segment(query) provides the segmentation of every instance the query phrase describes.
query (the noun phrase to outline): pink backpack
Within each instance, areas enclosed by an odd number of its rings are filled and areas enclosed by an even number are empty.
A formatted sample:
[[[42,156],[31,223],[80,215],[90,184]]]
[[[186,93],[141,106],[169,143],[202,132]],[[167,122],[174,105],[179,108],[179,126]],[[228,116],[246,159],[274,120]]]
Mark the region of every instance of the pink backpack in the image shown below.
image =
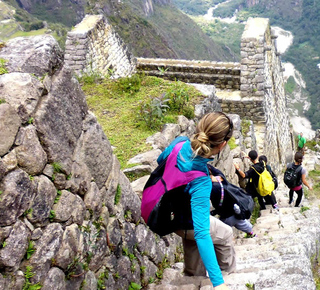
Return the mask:
[[[188,183],[197,178],[203,176],[208,176],[205,172],[192,170],[194,171],[183,172],[178,169],[177,164],[177,156],[184,143],[185,142],[181,142],[176,144],[172,151],[168,156],[151,174],[143,190],[141,206],[141,213],[142,217],[152,231],[162,236],[173,232],[179,229],[192,229],[193,227],[191,216],[190,194],[184,191]]]

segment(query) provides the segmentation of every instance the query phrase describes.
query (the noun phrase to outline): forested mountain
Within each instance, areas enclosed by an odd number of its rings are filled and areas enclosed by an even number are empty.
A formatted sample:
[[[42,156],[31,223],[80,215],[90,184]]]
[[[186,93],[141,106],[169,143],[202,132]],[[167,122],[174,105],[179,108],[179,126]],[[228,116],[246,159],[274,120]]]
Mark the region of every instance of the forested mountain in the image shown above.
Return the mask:
[[[179,0],[174,0],[174,3],[186,13],[192,15],[203,15],[208,12],[208,8],[223,2],[213,12],[213,16],[218,17],[232,17],[237,10],[237,21],[245,21],[249,16],[256,17],[264,17],[269,18],[272,26],[279,26],[284,29],[292,32],[294,36],[294,41],[287,52],[282,55],[282,60],[291,62],[302,75],[305,81],[311,104],[310,109],[305,114],[310,121],[314,130],[320,128],[320,71],[318,65],[320,61],[320,1],[314,0],[297,0],[293,1],[283,0],[213,0],[209,1],[199,0],[195,1]],[[222,33],[214,33],[214,28],[221,24],[217,20],[215,24],[208,24],[202,25],[203,30],[214,37]],[[240,40],[240,36],[231,35],[233,41],[237,36]],[[229,25],[225,23],[224,27],[229,30]],[[230,35],[225,35],[226,38],[230,38]]]
[[[294,43],[282,57],[283,61],[293,62],[297,70],[301,72],[306,82],[311,104],[310,109],[305,114],[311,122],[314,129],[320,128],[320,72],[318,66],[320,62],[320,1],[310,0],[190,0],[169,0],[125,0],[121,1],[105,0],[4,0],[4,3],[12,5],[16,11],[14,15],[9,16],[9,12],[1,18],[1,14],[7,9],[0,9],[0,20],[5,20],[9,17],[16,19],[15,25],[4,22],[0,28],[0,38],[6,40],[15,32],[20,29],[27,31],[37,29],[49,28],[60,41],[59,43],[63,46],[66,34],[71,27],[80,22],[84,14],[104,14],[131,49],[135,56],[163,58],[198,59],[230,61],[239,61],[240,49],[240,39],[244,24],[240,24],[250,16],[257,17],[268,17],[271,24],[292,32],[294,36]],[[236,11],[238,24],[222,24],[217,20],[210,23],[201,23],[197,25],[194,20],[197,16],[206,14],[209,8],[214,7],[213,16],[225,18],[234,16]]]
[[[50,23],[58,23],[69,29],[76,24],[79,23],[85,14],[104,14],[131,50],[135,56],[145,57],[168,58],[195,59],[200,59],[222,61],[233,60],[232,53],[222,45],[217,44],[201,30],[199,26],[191,19],[170,3],[170,0],[150,0],[146,1],[138,0],[119,1],[107,0],[48,0],[44,1],[36,0],[5,0],[5,2],[15,7],[17,11],[15,15],[15,19],[26,27],[42,21]],[[35,18],[31,19],[30,15]]]

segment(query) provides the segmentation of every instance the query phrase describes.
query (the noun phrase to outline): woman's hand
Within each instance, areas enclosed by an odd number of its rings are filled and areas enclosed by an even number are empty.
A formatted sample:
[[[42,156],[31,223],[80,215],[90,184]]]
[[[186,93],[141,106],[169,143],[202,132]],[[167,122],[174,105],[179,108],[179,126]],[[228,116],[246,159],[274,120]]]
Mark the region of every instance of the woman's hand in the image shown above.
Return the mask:
[[[229,289],[227,285],[226,284],[222,284],[213,288],[216,290],[228,290]]]
[[[221,176],[216,176],[210,175],[211,181],[214,182],[222,182],[223,180]]]
[[[240,168],[238,164],[236,163],[234,163],[234,166],[236,170],[239,170]]]

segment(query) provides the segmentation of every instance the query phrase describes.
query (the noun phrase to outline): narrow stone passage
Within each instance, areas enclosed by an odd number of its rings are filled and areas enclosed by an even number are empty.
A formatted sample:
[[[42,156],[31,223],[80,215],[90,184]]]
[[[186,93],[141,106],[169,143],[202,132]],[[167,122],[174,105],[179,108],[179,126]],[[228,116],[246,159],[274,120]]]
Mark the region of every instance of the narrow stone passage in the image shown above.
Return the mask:
[[[283,175],[278,176],[279,186],[275,193],[280,209],[279,213],[272,209],[271,205],[267,205],[267,209],[262,211],[254,226],[254,231],[258,236],[254,238],[245,238],[242,232],[234,230],[235,242],[235,248],[237,256],[237,270],[233,273],[223,273],[225,281],[231,290],[246,290],[250,289],[261,290],[299,290],[316,289],[312,272],[312,262],[318,253],[319,249],[320,229],[319,225],[320,219],[319,201],[308,199],[304,196],[301,203],[302,207],[293,207],[288,204],[288,195],[289,189],[283,184]],[[178,263],[172,268],[165,269],[161,285],[150,284],[148,289],[167,290],[192,290],[196,289],[207,290],[213,289],[208,278],[200,277],[184,277],[182,273],[183,263]],[[308,167],[308,157],[305,158],[304,165],[309,170],[313,169]]]

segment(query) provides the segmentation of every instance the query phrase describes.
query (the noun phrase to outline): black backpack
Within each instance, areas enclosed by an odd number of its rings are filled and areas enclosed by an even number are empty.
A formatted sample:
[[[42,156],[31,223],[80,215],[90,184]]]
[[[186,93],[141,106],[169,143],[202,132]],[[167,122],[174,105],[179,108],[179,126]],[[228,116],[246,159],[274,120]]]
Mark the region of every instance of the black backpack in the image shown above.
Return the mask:
[[[289,188],[293,188],[301,184],[301,173],[302,169],[301,165],[297,166],[294,165],[294,163],[288,165],[286,170],[284,174],[284,182]]]
[[[215,208],[216,212],[222,217],[228,217],[224,215],[232,209],[232,213],[236,216],[237,219],[249,219],[253,211],[254,207],[254,202],[251,196],[243,189],[239,187],[228,182],[225,177],[223,173],[219,170],[208,164],[209,171],[211,171],[212,175],[217,176],[221,176],[223,179],[222,183],[224,190],[225,198],[224,196],[225,203],[216,202],[217,199],[213,199],[213,195],[220,191],[219,198],[221,195],[221,188],[219,182],[213,182],[213,186],[211,196],[211,200],[212,204]],[[235,214],[233,210],[233,205],[236,204],[240,207],[240,214]],[[226,202],[230,203],[227,206]],[[226,214],[230,216],[231,214]]]
[[[270,166],[268,165],[266,165],[267,170],[268,170],[271,175],[275,186],[274,188],[275,190],[278,186],[278,181],[277,177],[273,171],[272,170]]]

